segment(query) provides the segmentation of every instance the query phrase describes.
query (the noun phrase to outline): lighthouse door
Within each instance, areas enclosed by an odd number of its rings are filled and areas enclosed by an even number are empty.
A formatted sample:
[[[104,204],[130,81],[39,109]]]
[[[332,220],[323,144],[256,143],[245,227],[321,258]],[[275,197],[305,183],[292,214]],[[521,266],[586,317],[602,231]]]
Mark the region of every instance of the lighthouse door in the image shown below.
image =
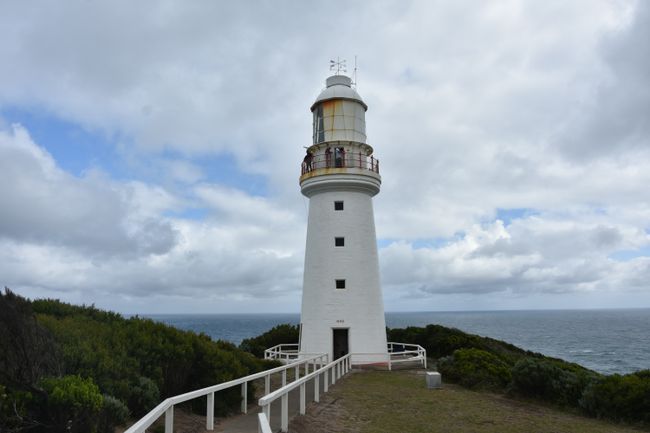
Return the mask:
[[[333,328],[333,358],[337,359],[348,354],[348,328],[340,329]]]

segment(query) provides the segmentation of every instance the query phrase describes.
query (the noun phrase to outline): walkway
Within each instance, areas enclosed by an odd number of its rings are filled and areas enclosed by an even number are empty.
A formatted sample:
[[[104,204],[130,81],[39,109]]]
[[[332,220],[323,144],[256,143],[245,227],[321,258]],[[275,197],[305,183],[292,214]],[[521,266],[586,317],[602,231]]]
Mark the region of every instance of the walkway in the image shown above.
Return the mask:
[[[264,382],[262,378],[256,382],[257,394],[255,399],[249,399],[248,413],[235,415],[225,418],[215,418],[215,432],[232,433],[258,433],[258,420],[257,415],[261,410],[257,403],[258,398],[263,394]],[[205,427],[205,416],[193,415],[176,412],[174,433],[210,433]],[[273,432],[279,432],[281,419],[280,412],[281,401],[277,400],[271,404],[271,425]],[[289,393],[289,419],[299,414],[299,390],[297,389]],[[307,408],[314,400],[314,394],[313,379],[306,384],[306,392]],[[280,377],[272,377],[271,391],[281,388]],[[319,384],[320,398],[323,399],[324,376],[321,375]],[[154,425],[162,425],[163,417],[147,431],[154,431]],[[287,383],[293,380],[292,370],[288,373]],[[345,376],[338,380],[334,387],[338,386],[338,381],[345,379]]]

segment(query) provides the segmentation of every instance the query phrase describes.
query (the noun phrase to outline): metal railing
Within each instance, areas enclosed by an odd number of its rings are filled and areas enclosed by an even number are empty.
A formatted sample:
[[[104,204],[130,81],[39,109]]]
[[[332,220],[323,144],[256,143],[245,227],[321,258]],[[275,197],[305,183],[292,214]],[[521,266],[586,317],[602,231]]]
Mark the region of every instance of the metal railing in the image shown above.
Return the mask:
[[[307,158],[304,159],[301,165],[301,175],[320,169],[333,168],[351,168],[364,169],[379,174],[379,160],[371,156],[367,156],[360,153],[347,152],[338,157],[334,157],[334,155],[325,155],[321,154],[313,155],[311,161]]]
[[[389,370],[392,370],[392,364],[406,362],[418,361],[422,363],[423,366],[426,370],[427,366],[426,349],[419,345],[415,344],[388,342],[389,364]]]
[[[259,399],[258,403],[262,408],[264,419],[261,417],[258,418],[260,432],[264,432],[267,427],[270,429],[271,409],[271,403],[277,399],[281,399],[281,432],[288,432],[288,402],[289,392],[298,388],[300,393],[299,406],[300,415],[304,415],[306,410],[306,385],[310,380],[314,380],[314,401],[319,403],[320,397],[320,376],[324,376],[323,392],[328,392],[328,387],[335,384],[337,380],[349,372],[351,368],[350,353],[323,366],[308,374]]]
[[[265,395],[270,394],[270,379],[272,374],[282,373],[282,388],[287,385],[287,370],[293,368],[295,372],[295,378],[299,379],[300,367],[304,366],[305,374],[309,374],[310,365],[322,367],[327,364],[328,355],[321,354],[312,357],[308,357],[292,363],[272,369],[264,371],[226,382],[172,397],[166,399],[123,433],[142,433],[164,414],[165,418],[165,433],[173,433],[173,413],[175,405],[194,399],[205,396],[207,397],[206,430],[214,430],[214,406],[215,392],[220,391],[240,385],[242,394],[241,411],[247,413],[247,383],[260,378],[265,378]]]
[[[299,354],[299,344],[279,344],[270,348],[269,348],[264,351],[264,359],[271,360],[284,360],[297,359]]]

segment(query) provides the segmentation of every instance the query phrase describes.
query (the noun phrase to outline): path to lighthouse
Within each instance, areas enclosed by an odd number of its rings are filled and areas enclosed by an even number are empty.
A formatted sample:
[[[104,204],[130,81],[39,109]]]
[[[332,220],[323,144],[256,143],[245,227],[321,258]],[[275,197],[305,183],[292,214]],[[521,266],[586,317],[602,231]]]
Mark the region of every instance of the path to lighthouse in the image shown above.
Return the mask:
[[[215,427],[215,431],[222,431],[228,433],[247,433],[256,432],[258,428],[258,415],[261,411],[257,404],[249,405],[250,409],[249,413],[230,417],[219,421]],[[271,427],[273,432],[279,431],[281,426],[281,422],[279,414],[281,407],[280,401],[272,402],[271,412],[276,415],[271,417]],[[299,414],[299,395],[297,392],[289,393],[289,417],[292,418]],[[309,380],[306,391],[307,395],[313,395],[313,382]],[[321,376],[319,384],[320,389],[323,389],[324,376]],[[208,433],[207,429],[200,431]]]

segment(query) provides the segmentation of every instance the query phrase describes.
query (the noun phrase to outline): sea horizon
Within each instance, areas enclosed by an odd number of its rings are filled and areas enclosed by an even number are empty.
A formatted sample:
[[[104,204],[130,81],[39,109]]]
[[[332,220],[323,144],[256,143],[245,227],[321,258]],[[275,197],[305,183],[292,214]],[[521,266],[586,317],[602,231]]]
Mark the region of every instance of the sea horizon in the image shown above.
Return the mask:
[[[536,308],[514,309],[479,309],[457,310],[387,310],[384,314],[403,313],[457,313],[494,312],[516,312],[539,311],[599,311],[622,310],[650,310],[650,306],[646,307],[604,307],[582,308],[575,307],[573,308]],[[289,311],[287,312],[239,312],[221,313],[173,312],[151,312],[125,313],[119,312],[117,313],[127,317],[140,316],[173,315],[254,315],[258,314],[267,315],[279,315],[300,314],[300,311]]]
[[[577,363],[593,370],[608,374],[618,373],[623,374],[650,368],[650,308],[601,308],[597,309],[553,309],[434,311],[385,312],[386,326],[390,328],[401,328],[434,324],[460,329],[465,332],[504,341],[527,350]],[[243,339],[257,336],[277,325],[285,323],[298,324],[300,320],[300,313],[193,313],[189,314],[175,313],[167,314],[158,313],[154,314],[138,314],[139,317],[149,318],[182,329],[206,334],[214,340],[223,340],[239,345]]]

